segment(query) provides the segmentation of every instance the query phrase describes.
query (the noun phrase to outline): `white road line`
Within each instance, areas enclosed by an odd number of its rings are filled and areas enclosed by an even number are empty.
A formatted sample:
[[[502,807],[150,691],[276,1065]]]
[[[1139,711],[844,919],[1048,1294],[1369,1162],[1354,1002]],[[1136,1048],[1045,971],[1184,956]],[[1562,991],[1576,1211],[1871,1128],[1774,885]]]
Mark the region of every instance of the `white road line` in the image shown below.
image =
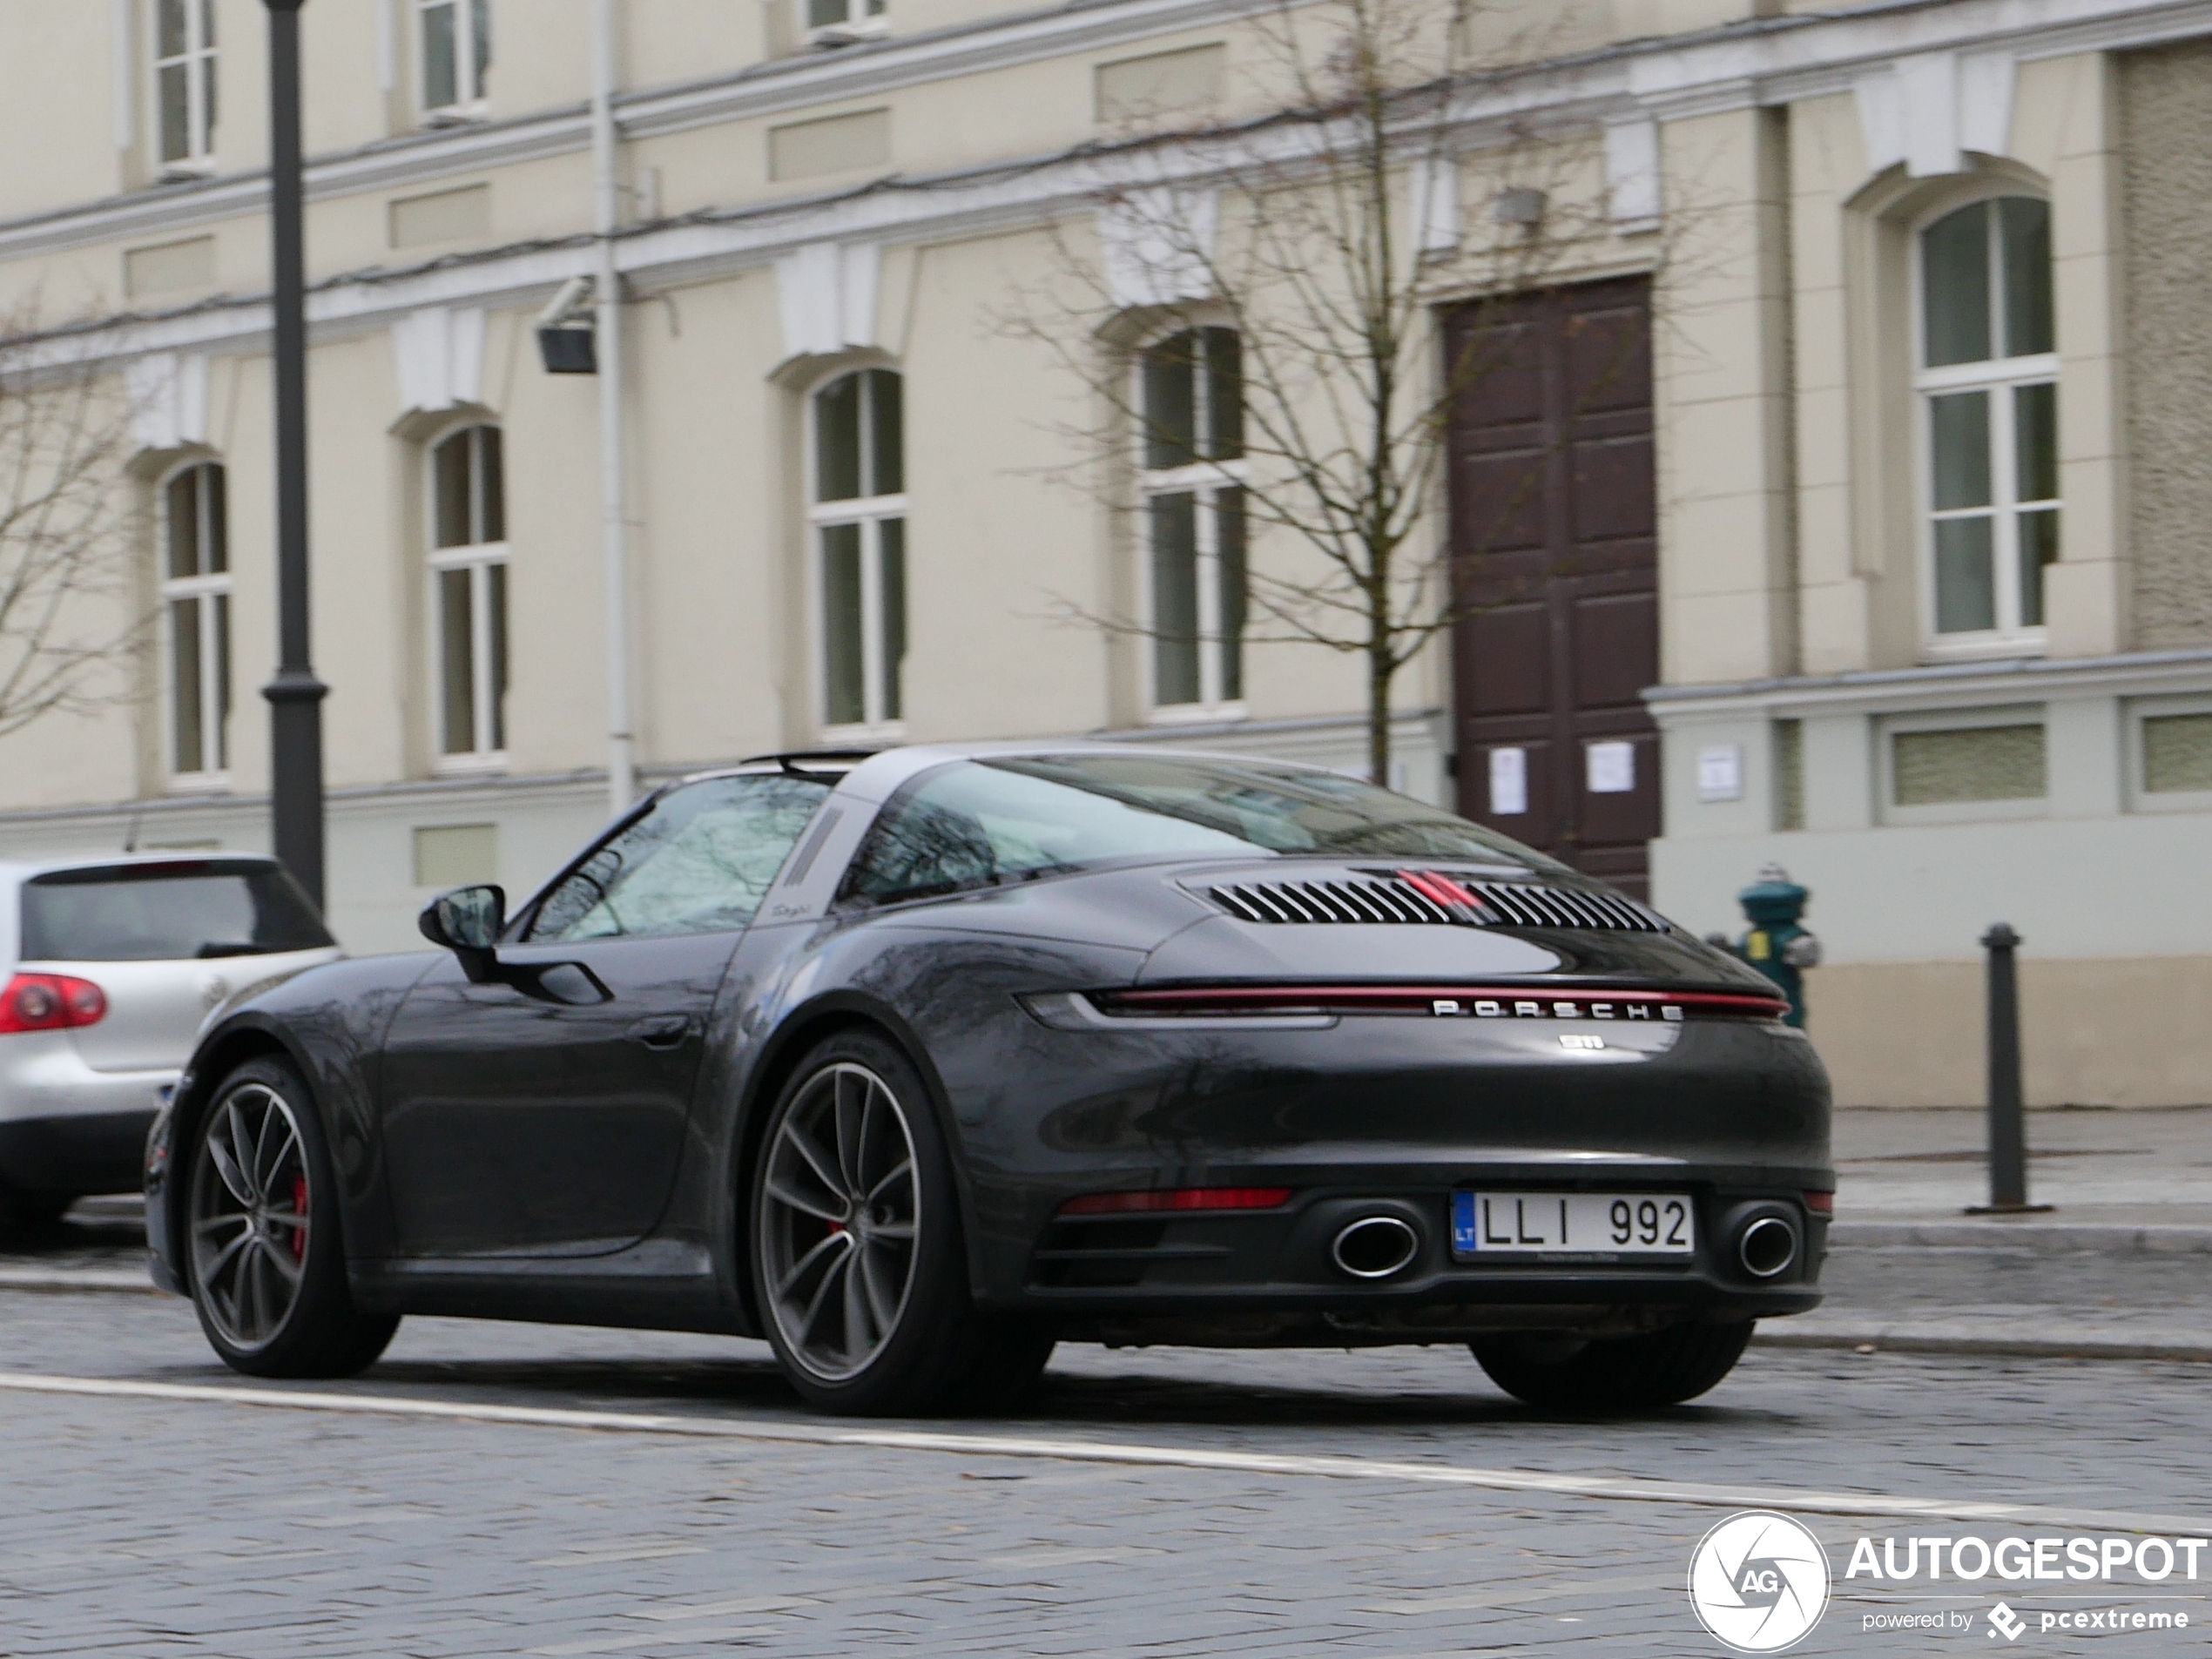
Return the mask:
[[[923,1431],[820,1427],[722,1418],[523,1406],[390,1395],[0,1372],[0,1392],[239,1406],[556,1428],[1147,1467],[1203,1469],[1255,1474],[1396,1481],[1571,1498],[1784,1510],[1878,1518],[1963,1520],[1989,1523],[2195,1535],[2212,1535],[2212,1518],[1978,1501],[1921,1498],[1885,1494],[1662,1481],[1639,1477],[1487,1468],[1357,1457],[1251,1453],[1197,1447]]]

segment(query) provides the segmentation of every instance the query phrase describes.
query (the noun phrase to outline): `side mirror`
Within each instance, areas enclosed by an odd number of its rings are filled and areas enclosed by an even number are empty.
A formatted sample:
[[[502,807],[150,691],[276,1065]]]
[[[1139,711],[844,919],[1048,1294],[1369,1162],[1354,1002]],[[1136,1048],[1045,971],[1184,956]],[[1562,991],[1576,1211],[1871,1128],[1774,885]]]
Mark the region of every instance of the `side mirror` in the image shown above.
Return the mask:
[[[489,976],[494,967],[496,948],[505,926],[503,888],[489,884],[459,888],[440,895],[420,914],[418,927],[426,939],[455,953],[470,980],[480,982]]]

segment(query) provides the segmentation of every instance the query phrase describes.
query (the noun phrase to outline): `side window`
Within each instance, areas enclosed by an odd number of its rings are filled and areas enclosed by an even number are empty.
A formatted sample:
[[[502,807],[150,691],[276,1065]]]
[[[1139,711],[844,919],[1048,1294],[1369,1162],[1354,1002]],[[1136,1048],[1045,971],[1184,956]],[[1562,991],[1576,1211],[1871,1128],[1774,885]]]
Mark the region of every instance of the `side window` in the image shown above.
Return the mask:
[[[529,940],[570,941],[617,937],[668,936],[740,929],[749,923],[767,889],[830,786],[816,780],[771,774],[706,779],[673,792],[604,845],[559,883],[542,904],[529,930]]]
[[[165,615],[170,772],[174,778],[218,779],[227,769],[231,682],[229,639],[231,577],[228,565],[225,469],[216,462],[197,462],[173,473],[161,489],[161,590]]]
[[[161,173],[165,177],[189,177],[212,172],[217,108],[217,75],[215,18],[212,0],[154,0],[156,134]]]
[[[434,122],[460,120],[480,112],[485,99],[492,55],[489,0],[418,0],[422,105],[425,117]]]
[[[1922,327],[1916,381],[1922,406],[1928,632],[1936,648],[2005,649],[2037,644],[2043,624],[2045,570],[2059,556],[2060,510],[2057,437],[2058,395],[2049,211],[2040,199],[2011,196],[1973,203],[1930,224],[1919,236]]]
[[[508,549],[504,520],[503,458],[500,428],[480,424],[462,428],[438,442],[429,452],[430,559],[437,644],[438,729],[441,754],[449,760],[496,760],[506,749],[505,711],[509,681],[507,612]]]
[[[813,398],[814,466],[810,513],[817,550],[824,726],[879,727],[902,718],[901,670],[907,645],[905,529],[901,377],[890,370],[871,368],[847,374],[819,389]]]
[[[1141,477],[1149,550],[1150,612],[1153,643],[1152,701],[1156,707],[1212,706],[1242,699],[1242,644],[1246,611],[1245,520],[1243,480],[1244,414],[1241,340],[1234,329],[1213,327],[1179,333],[1144,352],[1140,368],[1143,421]]]

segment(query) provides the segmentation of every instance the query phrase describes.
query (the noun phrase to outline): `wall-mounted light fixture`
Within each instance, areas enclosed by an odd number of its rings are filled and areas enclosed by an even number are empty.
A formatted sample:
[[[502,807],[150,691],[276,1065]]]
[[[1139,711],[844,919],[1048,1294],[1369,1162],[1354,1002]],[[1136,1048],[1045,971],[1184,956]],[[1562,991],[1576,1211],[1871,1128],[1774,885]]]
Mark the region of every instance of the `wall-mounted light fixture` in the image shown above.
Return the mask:
[[[545,373],[558,374],[594,374],[598,371],[594,327],[590,315],[593,284],[590,278],[580,275],[569,278],[538,316],[536,333]]]

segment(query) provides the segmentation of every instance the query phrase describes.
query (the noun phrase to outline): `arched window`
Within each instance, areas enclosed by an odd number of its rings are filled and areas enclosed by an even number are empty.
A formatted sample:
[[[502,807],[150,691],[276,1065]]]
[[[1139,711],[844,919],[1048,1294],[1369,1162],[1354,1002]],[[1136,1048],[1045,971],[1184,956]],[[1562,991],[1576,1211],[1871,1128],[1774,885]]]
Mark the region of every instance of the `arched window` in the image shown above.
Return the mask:
[[[1234,329],[1211,327],[1183,332],[1153,345],[1142,355],[1140,395],[1143,426],[1140,477],[1149,551],[1150,630],[1153,642],[1152,702],[1157,708],[1209,708],[1239,701],[1243,696],[1241,646],[1246,609],[1245,532],[1241,341]]]
[[[1928,527],[1925,595],[1931,633],[1937,646],[1999,648],[2038,644],[2044,618],[2044,573],[2060,550],[2057,375],[2048,206],[2038,198],[2006,196],[1970,203],[1928,225],[1919,235],[1921,319],[1917,385],[1921,404]]]
[[[199,462],[183,467],[167,477],[160,491],[161,591],[164,607],[169,770],[179,779],[215,779],[228,769],[227,723],[230,709],[230,593],[225,468],[213,462]]]
[[[498,428],[478,424],[453,432],[433,446],[429,453],[430,558],[435,628],[439,743],[442,756],[475,761],[497,760],[506,749],[504,704],[508,688],[507,564],[502,435]]]
[[[907,644],[901,376],[887,369],[872,368],[846,374],[820,388],[813,396],[813,489],[810,513],[818,560],[824,724],[830,726],[880,726],[902,718],[901,670]]]

